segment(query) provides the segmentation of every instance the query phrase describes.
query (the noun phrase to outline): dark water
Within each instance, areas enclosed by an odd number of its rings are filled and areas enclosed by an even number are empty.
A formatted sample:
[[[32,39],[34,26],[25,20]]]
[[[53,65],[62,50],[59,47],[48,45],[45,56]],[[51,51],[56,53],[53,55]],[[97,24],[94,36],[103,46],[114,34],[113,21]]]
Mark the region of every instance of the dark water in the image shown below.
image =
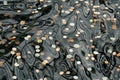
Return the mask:
[[[0,80],[120,80],[120,27],[120,4],[119,0],[0,0]]]

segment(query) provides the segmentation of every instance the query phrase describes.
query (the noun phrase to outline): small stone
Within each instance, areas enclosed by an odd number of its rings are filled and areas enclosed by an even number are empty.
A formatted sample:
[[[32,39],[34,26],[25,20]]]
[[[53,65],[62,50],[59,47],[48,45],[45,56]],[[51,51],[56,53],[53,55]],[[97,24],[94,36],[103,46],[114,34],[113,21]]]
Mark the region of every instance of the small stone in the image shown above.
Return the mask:
[[[82,63],[79,61],[75,62],[80,65]]]
[[[71,12],[67,10],[66,9],[65,13],[68,14]]]
[[[90,67],[86,69],[89,71],[92,71],[92,68]]]
[[[91,24],[91,28],[94,28],[96,26],[92,25]]]
[[[53,37],[51,36],[48,37],[50,38],[48,39],[53,40]]]
[[[74,44],[75,49],[76,48],[79,48],[81,46],[78,44]]]
[[[44,80],[49,80],[46,78],[44,78]]]
[[[102,77],[102,80],[108,80],[108,78],[106,77]]]
[[[67,71],[66,74],[70,74],[70,71]]]
[[[13,46],[12,50],[15,51],[18,49],[14,47]]]
[[[51,60],[51,56],[50,58],[48,55],[47,60]]]
[[[45,80],[42,78],[38,79],[41,80]]]
[[[38,69],[35,70],[37,74],[38,73],[41,71]]]
[[[49,5],[44,4],[43,7],[47,7]]]
[[[42,39],[38,39],[37,41],[38,43],[42,43]]]
[[[76,1],[74,2],[77,4],[80,2]]]
[[[60,47],[57,47],[56,50],[57,52],[60,51]]]
[[[92,58],[90,59],[94,61],[96,59],[94,57],[90,57]]]
[[[62,0],[64,2],[67,0]]]
[[[103,17],[107,17],[106,13],[105,15],[104,13]]]
[[[71,26],[75,26],[75,23],[70,23],[69,25]]]
[[[93,21],[93,19],[90,19],[90,23],[94,22]]]
[[[21,56],[17,56],[17,59],[21,59]]]
[[[67,58],[72,58],[72,56],[73,55],[69,54],[68,53]]]
[[[42,65],[46,65],[48,62],[48,60],[43,60]]]
[[[107,53],[108,51],[108,53],[112,53],[113,50],[112,49],[108,49]]]
[[[85,57],[86,60],[89,60],[89,57]]]
[[[35,46],[36,50],[37,49],[41,47],[38,45]]]
[[[52,32],[49,32],[50,35],[52,35]]]
[[[65,11],[63,10],[60,11],[63,13],[65,13]]]
[[[73,49],[69,49],[69,52],[73,52]]]
[[[36,52],[40,52],[40,49],[36,49]]]
[[[77,34],[80,34],[80,32],[77,32]]]
[[[5,0],[3,0],[3,4],[6,5],[9,3]]]
[[[78,76],[74,76],[72,77],[76,80],[78,79]]]
[[[115,55],[118,53],[114,52],[111,54]]]
[[[92,52],[95,54],[99,54],[100,53],[96,51]]]
[[[28,37],[24,37],[25,40],[29,40]]]
[[[13,51],[11,51],[11,54],[14,55],[16,53]]]
[[[31,39],[31,35],[27,35],[28,40],[30,37]]]
[[[20,65],[17,63],[14,64],[16,67]]]
[[[59,74],[62,75],[65,73],[62,71],[60,71]]]
[[[109,38],[113,41],[117,40],[115,39],[117,38],[111,37]]]
[[[17,79],[17,76],[14,76],[11,78],[16,79]]]
[[[64,35],[63,38],[66,39],[67,37],[68,36]]]
[[[89,57],[92,55],[88,54],[88,58]]]
[[[43,37],[40,39],[45,40],[46,40],[46,37]]]
[[[78,35],[80,34],[75,34],[76,37],[80,36]]]
[[[52,44],[52,48],[56,48],[56,45]]]
[[[41,54],[37,53],[36,52],[35,57],[39,57],[40,55]]]

